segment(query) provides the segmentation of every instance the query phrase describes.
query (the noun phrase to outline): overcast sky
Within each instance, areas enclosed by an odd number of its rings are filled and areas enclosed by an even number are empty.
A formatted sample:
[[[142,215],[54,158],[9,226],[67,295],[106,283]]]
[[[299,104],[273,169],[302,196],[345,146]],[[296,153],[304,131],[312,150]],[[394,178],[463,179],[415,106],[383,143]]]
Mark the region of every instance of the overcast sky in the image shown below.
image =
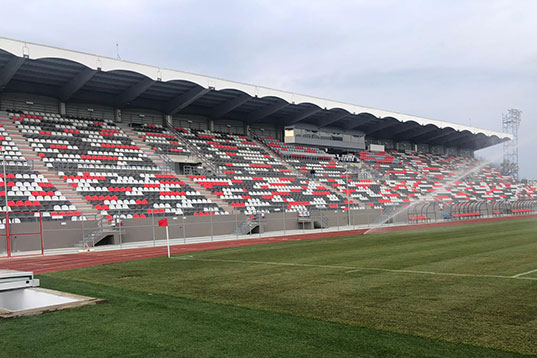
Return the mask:
[[[177,0],[173,1],[100,0],[36,1],[2,1],[1,36],[116,57],[116,41],[123,59],[328,98],[368,106],[501,131],[501,116],[509,107],[523,110],[520,140],[521,177],[537,178],[537,22],[537,0],[390,0],[318,1],[312,0],[232,1]],[[482,151],[477,154],[499,160],[501,145],[495,149]]]

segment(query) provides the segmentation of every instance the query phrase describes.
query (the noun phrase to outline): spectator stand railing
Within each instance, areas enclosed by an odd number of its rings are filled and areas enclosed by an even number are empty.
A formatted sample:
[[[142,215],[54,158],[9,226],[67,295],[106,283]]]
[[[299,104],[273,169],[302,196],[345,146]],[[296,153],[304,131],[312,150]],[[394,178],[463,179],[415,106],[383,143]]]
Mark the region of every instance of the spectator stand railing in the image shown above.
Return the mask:
[[[206,157],[198,148],[189,141],[185,139],[179,131],[170,126],[166,128],[171,132],[171,133],[175,135],[188,150],[191,154],[198,158],[202,164],[204,166],[209,169],[213,175],[219,176],[223,174],[219,167],[214,163],[208,159]]]

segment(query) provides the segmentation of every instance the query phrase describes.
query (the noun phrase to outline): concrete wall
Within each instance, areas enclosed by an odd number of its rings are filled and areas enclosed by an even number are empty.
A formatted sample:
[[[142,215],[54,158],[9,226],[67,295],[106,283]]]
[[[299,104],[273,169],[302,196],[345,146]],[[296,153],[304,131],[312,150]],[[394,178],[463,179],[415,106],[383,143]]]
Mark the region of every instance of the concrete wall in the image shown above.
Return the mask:
[[[5,236],[0,236],[0,257],[5,257],[7,254],[7,245]],[[5,234],[6,233],[2,231],[1,234]]]
[[[320,213],[327,218],[328,226],[332,228],[348,226],[349,222],[353,226],[376,225],[385,221],[391,224],[407,224],[409,216],[427,216],[428,220],[443,220],[443,212],[450,213],[449,207],[441,210],[437,207],[430,207],[423,210],[414,206],[413,208],[399,211],[396,215],[388,211],[384,213],[373,209],[344,211],[346,210],[331,210],[312,212],[312,217],[317,218]],[[244,214],[233,215],[194,217],[168,217],[170,238],[174,239],[198,237],[206,237],[233,234],[236,230],[247,218]],[[45,249],[71,248],[81,241],[85,235],[96,229],[98,225],[98,221],[74,222],[45,222],[43,224],[43,240]],[[121,243],[127,243],[165,239],[165,227],[158,227],[158,222],[162,217],[149,218],[124,220],[121,238]],[[10,224],[12,252],[17,253],[40,250],[40,244],[39,223]],[[298,220],[298,213],[272,213],[266,215],[261,226],[261,233],[289,231],[302,229],[302,225]],[[456,212],[480,212],[482,216],[493,216],[494,206],[485,204],[478,206],[465,208]],[[5,230],[1,230],[0,235],[0,256],[5,256],[6,250]],[[116,244],[120,239],[118,234]],[[311,228],[307,223],[306,228]]]
[[[97,228],[97,221],[75,222],[63,222],[43,221],[43,228],[42,232],[44,248],[49,249],[72,247],[83,239],[83,233],[89,233]],[[27,222],[29,223],[10,224],[10,234],[12,247],[12,251],[26,251],[39,250],[41,245],[39,222]],[[5,230],[0,230],[4,236],[0,236],[0,240],[5,245]],[[28,233],[34,233],[31,235]]]
[[[246,219],[245,214],[195,217],[168,217],[170,238],[175,239],[180,238],[205,237],[233,234],[236,230]],[[81,241],[85,235],[97,229],[99,223],[95,221],[75,222],[65,222],[43,221],[43,241],[45,249],[71,248]],[[158,226],[158,220],[163,217],[139,219],[123,220],[123,230],[121,236],[121,242],[126,243],[166,239],[165,228]],[[19,252],[40,250],[41,242],[40,236],[39,223],[10,224],[12,252]],[[379,210],[367,210],[351,211],[349,216],[347,211],[340,210],[336,211],[320,211],[328,220],[328,227],[348,226],[349,220],[351,225],[362,225],[374,223],[379,214]],[[267,214],[261,225],[261,233],[302,229],[302,225],[298,221],[298,213],[273,213]],[[0,236],[0,255],[6,252],[6,236]],[[119,242],[118,234],[115,242]],[[6,234],[4,229],[0,234]],[[314,212],[312,216],[319,214]]]
[[[379,210],[370,209],[364,210],[331,210],[312,212],[312,217],[316,218],[321,214],[327,218],[328,227],[334,228],[348,226],[377,225],[385,221],[391,224],[407,224],[409,216],[427,216],[428,220],[443,220],[443,213],[451,213],[449,206],[443,209],[431,206],[422,208],[414,206],[410,209],[402,210],[395,215],[388,211],[383,213]],[[195,217],[168,217],[170,238],[175,239],[198,237],[206,237],[233,234],[236,230],[247,218],[244,214],[231,215]],[[45,249],[71,248],[81,241],[85,235],[96,229],[99,223],[95,221],[77,222],[61,222],[43,221],[43,241]],[[162,217],[149,218],[124,220],[121,238],[116,237],[116,242],[129,243],[165,239],[165,227],[158,227],[158,222]],[[35,223],[10,224],[11,240],[11,249],[14,254],[22,254],[28,251],[39,251],[41,246],[39,222]],[[261,233],[289,231],[302,229],[302,225],[298,220],[298,213],[272,213],[266,215],[261,226]],[[487,203],[482,203],[462,209],[453,212],[480,212],[482,217],[493,215],[493,211],[498,209]],[[5,230],[0,230],[0,257],[7,255]],[[529,205],[525,205],[535,211],[537,207]],[[507,215],[510,211],[509,207],[508,212],[500,212]],[[307,223],[306,229],[312,227]]]

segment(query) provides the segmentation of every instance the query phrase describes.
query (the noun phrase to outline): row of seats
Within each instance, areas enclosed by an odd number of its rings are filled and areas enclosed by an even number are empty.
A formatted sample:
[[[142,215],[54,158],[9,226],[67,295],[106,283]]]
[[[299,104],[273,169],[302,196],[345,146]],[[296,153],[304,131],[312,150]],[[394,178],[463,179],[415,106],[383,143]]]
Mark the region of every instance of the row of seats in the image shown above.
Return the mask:
[[[206,158],[214,163],[220,170],[222,176],[190,176],[190,178],[229,204],[235,209],[249,214],[267,212],[293,212],[306,213],[313,210],[346,208],[342,197],[329,191],[325,185],[317,181],[297,177],[294,172],[264,149],[259,143],[247,136],[206,130],[196,130],[179,127],[177,129],[183,138],[193,144]]]
[[[110,219],[117,217],[131,217],[144,218],[140,215],[199,215],[203,213],[224,214],[223,210],[214,203],[171,174],[160,174],[161,170],[149,157],[116,123],[94,118],[75,118],[46,113],[11,113],[10,117],[33,149],[50,170],[54,170],[104,216]],[[145,133],[165,134],[162,130],[148,126]]]
[[[149,145],[154,152],[160,154],[183,155],[189,155],[191,154],[184,145],[180,144],[176,136],[159,124],[144,124],[140,125],[134,124],[133,128],[144,142]]]
[[[58,218],[60,213],[65,217],[72,217],[81,218],[81,214],[73,204],[53,185],[45,178],[43,174],[31,169],[32,167],[8,133],[4,125],[0,123],[0,159],[4,169],[0,170],[0,210],[10,214],[10,222],[16,223],[33,219],[40,216],[45,220],[53,220]]]
[[[189,155],[188,149],[179,143],[187,141],[218,168],[219,175],[206,176],[194,175],[189,178],[236,209],[246,213],[287,211],[305,213],[313,209],[384,208],[394,206],[403,206],[415,200],[433,200],[449,204],[474,200],[507,201],[537,198],[535,187],[519,184],[489,166],[478,167],[481,163],[473,158],[398,151],[381,152],[363,151],[352,154],[352,166],[346,156],[340,156],[344,161],[322,149],[284,143],[271,137],[259,138],[262,142],[280,155],[286,166],[255,140],[243,135],[178,127],[180,139],[161,125],[147,124],[133,126],[139,137],[157,153]],[[148,215],[220,215],[225,213],[221,208],[174,175],[164,174],[124,131],[113,122],[92,118],[74,118],[44,113],[13,112],[9,115],[30,145],[50,170],[54,170],[102,214],[108,217],[144,218]],[[26,184],[21,176],[11,184],[7,183],[11,207],[32,208],[52,204],[49,212],[69,214],[77,211],[55,190]],[[21,167],[25,160],[6,134],[3,143],[10,150],[6,153]],[[364,169],[374,174],[375,179],[357,179],[357,172]],[[289,168],[289,164],[304,175],[299,177]],[[469,177],[460,175],[476,168]],[[350,202],[344,199],[344,194],[353,198]],[[342,194],[334,194],[334,189]]]
[[[214,178],[192,175],[190,178],[225,201],[238,210],[248,213],[263,212],[278,212],[282,211],[295,212],[303,212],[315,209],[336,209],[343,203],[340,197],[332,193],[324,186],[314,182],[290,177],[281,178],[273,177],[268,178],[241,176],[230,178]]]
[[[25,169],[29,167],[28,163],[22,154],[19,149],[8,134],[5,128],[0,124],[0,159],[3,163],[5,159],[5,161],[7,166],[14,168],[20,168]]]
[[[308,155],[317,156],[327,156],[326,152],[318,148],[291,144],[282,142],[275,138],[268,136],[261,138],[265,144],[273,150],[278,153],[284,155],[295,155],[310,156]]]
[[[140,173],[121,174],[113,172],[107,173],[68,173],[61,173],[67,182],[75,185],[77,191],[105,215],[116,212],[128,212],[132,214],[154,214],[191,215],[202,212],[214,212],[218,215],[223,213],[218,206],[183,182],[171,175]],[[159,210],[155,212],[154,209],[164,209],[163,213]]]
[[[177,127],[176,129],[180,132],[182,137],[187,140],[196,147],[198,151],[204,154],[206,158],[214,163],[222,173],[230,175],[248,175],[255,176],[259,175],[272,176],[281,176],[292,175],[288,169],[263,149],[257,142],[253,141],[247,136],[228,133],[215,132],[207,130],[199,130]]]
[[[447,203],[457,203],[475,200],[504,201],[510,201],[535,198],[535,188],[515,182],[512,178],[502,176],[498,170],[493,168],[489,165],[484,165],[474,158],[423,153],[391,151],[392,152],[359,152],[359,159],[387,178],[384,183],[398,192],[414,200],[429,200]]]
[[[300,153],[302,147],[287,143],[285,144],[271,137],[260,138],[286,161],[307,176],[314,170],[316,179],[342,191],[368,206],[381,209],[390,206],[400,206],[416,200],[429,200],[450,203],[464,202],[473,200],[510,201],[535,198],[535,188],[527,185],[518,184],[511,178],[502,177],[499,171],[486,166],[479,168],[480,162],[472,158],[457,156],[437,155],[426,153],[392,151],[387,152],[364,151],[333,157],[320,149],[313,153]],[[376,179],[368,180],[355,180],[357,168],[363,167],[369,170]],[[465,172],[472,175],[465,176]],[[339,162],[338,158],[345,160]]]
[[[355,209],[367,207],[371,208],[382,209],[388,206],[396,206],[403,204],[403,199],[383,183],[377,182],[365,182],[357,181],[353,172],[347,165],[347,163],[339,161],[337,157],[322,150],[318,149],[317,150],[309,149],[305,152],[304,147],[282,142],[271,137],[264,137],[260,139],[277,153],[288,163],[303,174],[307,176],[314,176],[316,181],[340,191],[348,196],[352,197],[351,207]]]

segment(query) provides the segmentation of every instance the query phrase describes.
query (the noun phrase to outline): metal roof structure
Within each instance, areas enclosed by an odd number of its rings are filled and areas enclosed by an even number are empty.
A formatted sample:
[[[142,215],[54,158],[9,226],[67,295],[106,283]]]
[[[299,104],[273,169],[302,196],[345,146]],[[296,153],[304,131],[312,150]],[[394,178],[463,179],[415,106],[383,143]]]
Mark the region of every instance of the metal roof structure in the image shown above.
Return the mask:
[[[386,139],[477,150],[512,139],[512,135],[499,132],[366,107],[268,88],[152,66],[69,50],[4,38],[0,38],[0,91],[19,92],[55,97],[64,102],[73,101],[108,105],[117,108],[142,108],[156,110],[168,115],[183,114],[197,114],[213,119],[241,120],[250,123],[271,123],[283,126],[306,124],[320,128],[332,128],[361,131],[371,138]]]

